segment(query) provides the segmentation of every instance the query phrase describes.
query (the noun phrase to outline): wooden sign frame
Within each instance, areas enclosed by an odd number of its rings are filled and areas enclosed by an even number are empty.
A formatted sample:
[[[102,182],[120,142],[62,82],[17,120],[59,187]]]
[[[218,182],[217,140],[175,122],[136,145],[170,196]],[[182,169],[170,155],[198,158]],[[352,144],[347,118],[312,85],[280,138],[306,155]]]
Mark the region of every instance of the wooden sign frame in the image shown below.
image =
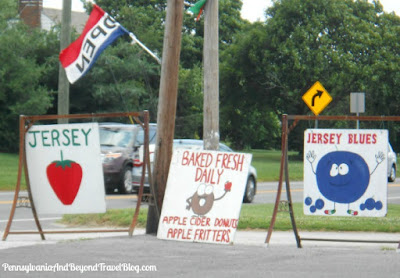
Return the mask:
[[[128,236],[132,236],[137,222],[144,189],[144,182],[146,171],[147,169],[151,191],[154,196],[153,184],[152,186],[149,147],[149,112],[146,110],[141,112],[102,113],[96,114],[83,114],[61,115],[43,115],[29,116],[21,115],[19,121],[19,131],[20,135],[19,144],[19,160],[17,181],[11,210],[8,222],[4,232],[2,240],[5,241],[9,234],[39,234],[42,240],[45,240],[45,234],[69,233],[91,233],[124,232],[128,232]],[[113,118],[116,117],[129,117],[133,123],[132,117],[144,130],[144,156],[142,168],[142,173],[135,212],[133,216],[132,221],[128,229],[108,229],[74,230],[70,230],[44,231],[41,226],[36,210],[32,195],[26,159],[25,142],[25,135],[35,122],[39,121],[43,121],[63,119],[90,119],[94,120],[96,118]],[[22,231],[10,231],[18,201],[21,188],[22,169],[24,169],[25,178],[30,206],[32,210],[34,220],[38,231],[30,231],[26,230]]]
[[[319,241],[342,242],[374,243],[398,243],[398,251],[400,248],[400,241],[384,240],[372,240],[350,239],[352,240],[342,239],[316,238],[308,238],[300,237],[297,227],[293,209],[293,205],[291,195],[289,176],[288,159],[288,136],[291,130],[296,127],[299,121],[303,120],[310,121],[318,121],[316,120],[325,121],[377,121],[381,122],[388,121],[393,121],[400,122],[400,116],[317,116],[295,115],[290,115],[284,114],[282,117],[282,133],[281,150],[282,154],[281,156],[279,180],[275,204],[265,243],[269,244],[270,240],[276,220],[277,214],[280,210],[279,209],[281,204],[284,203],[290,215],[292,228],[298,248],[302,248],[301,241]],[[287,196],[287,201],[281,201],[281,196],[283,184],[283,176],[285,175],[286,192]],[[293,125],[289,127],[289,120],[293,121]]]

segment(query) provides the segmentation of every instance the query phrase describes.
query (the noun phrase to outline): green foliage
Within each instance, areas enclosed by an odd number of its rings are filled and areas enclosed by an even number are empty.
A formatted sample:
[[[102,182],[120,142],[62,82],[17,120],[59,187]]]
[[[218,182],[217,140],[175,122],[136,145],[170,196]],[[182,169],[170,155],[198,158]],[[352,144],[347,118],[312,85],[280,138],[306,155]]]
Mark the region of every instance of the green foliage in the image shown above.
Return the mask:
[[[280,127],[279,119],[277,117],[279,111],[273,104],[270,98],[266,102],[265,95],[269,84],[265,83],[265,75],[269,75],[264,69],[260,68],[262,61],[259,57],[264,54],[259,44],[264,36],[263,25],[256,23],[254,25],[245,27],[243,31],[237,34],[231,46],[222,53],[221,74],[221,120],[224,124],[221,128],[222,134],[223,132],[236,149],[247,147],[271,149],[279,147]]]
[[[77,112],[109,112],[149,110],[154,113],[156,112],[156,100],[158,93],[158,81],[160,68],[157,64],[149,60],[141,50],[125,41],[121,41],[113,46],[106,49],[102,54],[90,72],[76,83],[71,91],[71,111]]]
[[[0,21],[0,26],[8,26],[0,31],[0,110],[2,114],[0,122],[0,150],[7,151],[16,151],[18,147],[18,115],[41,114],[45,113],[52,103],[52,95],[47,86],[45,78],[46,74],[51,70],[48,61],[54,53],[48,49],[48,44],[49,40],[46,33],[39,30],[31,30],[22,23],[16,20],[12,20],[12,15],[15,19],[17,15],[6,8],[6,13],[1,12]],[[1,3],[5,6],[10,1]],[[11,5],[12,9],[16,7]]]
[[[265,22],[250,23],[240,18],[241,0],[219,0],[220,97],[220,128],[221,140],[229,143],[235,149],[252,148],[275,149],[280,147],[280,119],[282,114],[310,114],[309,110],[300,97],[318,79],[333,97],[333,101],[322,114],[335,115],[349,114],[349,92],[366,91],[366,115],[396,115],[400,109],[400,95],[396,93],[400,83],[400,18],[393,14],[384,13],[379,2],[363,0],[276,0],[266,13],[267,17]],[[57,114],[59,27],[50,32],[29,29],[17,20],[17,0],[5,0],[0,2],[0,105],[2,116],[0,122],[0,150],[16,151],[18,147],[18,115],[23,114]],[[160,76],[160,65],[137,45],[131,45],[128,36],[124,36],[107,48],[87,75],[70,87],[70,113],[87,113],[150,110],[152,122],[156,122]],[[204,16],[196,23],[191,16],[184,14],[182,32],[178,103],[176,118],[176,138],[202,138],[203,69],[202,64],[204,28]],[[162,51],[167,1],[155,0],[129,0],[125,1],[99,0],[95,2],[112,16],[161,58]],[[361,128],[389,128],[391,142],[395,150],[400,149],[400,123],[361,123]],[[301,152],[304,129],[315,124],[302,122],[290,134],[289,148]],[[353,128],[353,122],[326,122],[319,125],[325,128]],[[91,3],[84,1],[89,13],[91,9]],[[76,39],[79,34],[73,32],[72,39]],[[191,4],[197,0],[187,0]]]
[[[342,0],[335,1],[325,0],[276,0],[273,6],[267,10],[267,19],[264,24],[256,23],[246,27],[242,32],[237,33],[231,46],[224,54],[224,61],[222,76],[224,87],[223,94],[233,95],[233,99],[228,99],[235,108],[245,98],[247,103],[247,110],[272,111],[279,116],[283,114],[310,114],[309,108],[303,103],[301,97],[314,82],[319,80],[333,97],[333,101],[323,113],[331,115],[349,114],[349,92],[366,91],[366,115],[397,115],[399,110],[399,95],[396,91],[400,84],[399,73],[400,66],[399,43],[395,38],[399,36],[399,17],[382,12],[382,6],[377,2]],[[292,138],[301,139],[303,130],[299,127],[291,133]],[[392,124],[391,131],[394,141],[398,136],[398,124]],[[302,146],[301,140],[291,141],[291,148],[301,150]],[[335,123],[331,123],[329,127],[335,127]],[[398,146],[398,141],[392,143]]]
[[[175,132],[175,138],[199,138],[202,133],[203,109],[203,104],[202,81],[203,76],[202,67],[199,65],[195,65],[190,69],[180,69],[177,108],[177,112]]]
[[[14,21],[16,17],[16,13],[15,12],[17,8],[17,1],[13,0],[2,0],[0,3],[0,30],[4,30],[10,26],[10,22]]]
[[[137,110],[148,109],[151,114],[151,121],[155,121],[157,113],[160,71],[159,65],[145,52],[138,46],[128,44],[128,38],[122,38],[105,50],[89,73],[83,79],[78,81],[71,89],[71,111],[79,112],[84,109],[88,109],[86,103],[91,102],[88,112],[105,111]],[[196,23],[191,16],[184,14],[183,22],[178,101],[176,117],[176,137],[183,138],[202,137],[202,73],[203,69],[201,65],[203,48],[203,19]],[[162,52],[166,7],[167,1],[148,0],[116,2],[109,0],[100,0],[95,2],[103,9],[112,15],[127,29],[136,35],[138,39],[159,56]],[[221,0],[220,5],[220,48],[226,48],[231,42],[232,35],[240,29],[243,22],[240,18],[241,0]],[[86,7],[90,10],[91,4],[87,3]],[[76,100],[72,100],[72,94]],[[191,0],[191,4],[196,0]]]

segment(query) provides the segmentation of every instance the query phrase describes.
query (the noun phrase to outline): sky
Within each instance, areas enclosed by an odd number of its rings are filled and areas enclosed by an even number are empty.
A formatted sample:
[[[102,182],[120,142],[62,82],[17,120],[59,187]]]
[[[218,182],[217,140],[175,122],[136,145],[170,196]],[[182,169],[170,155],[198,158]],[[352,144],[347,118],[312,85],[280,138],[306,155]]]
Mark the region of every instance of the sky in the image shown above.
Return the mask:
[[[43,0],[43,7],[48,8],[62,9],[62,6],[63,0]],[[79,0],[71,0],[72,10],[75,11],[83,11],[83,5],[81,1]]]
[[[259,20],[264,20],[264,12],[266,8],[272,4],[272,0],[242,0],[243,2],[242,12],[242,17],[252,22]],[[398,15],[400,15],[400,0],[379,0],[383,6],[385,12],[390,12],[394,11]]]
[[[272,1],[270,0],[242,0],[243,2],[242,13],[242,17],[252,22],[259,20],[264,20],[264,12],[267,7],[271,5]],[[394,11],[398,15],[400,15],[400,0],[381,0],[385,12],[390,12]],[[62,9],[62,0],[43,0],[43,7]],[[72,0],[72,11],[83,11],[83,6],[80,0]]]

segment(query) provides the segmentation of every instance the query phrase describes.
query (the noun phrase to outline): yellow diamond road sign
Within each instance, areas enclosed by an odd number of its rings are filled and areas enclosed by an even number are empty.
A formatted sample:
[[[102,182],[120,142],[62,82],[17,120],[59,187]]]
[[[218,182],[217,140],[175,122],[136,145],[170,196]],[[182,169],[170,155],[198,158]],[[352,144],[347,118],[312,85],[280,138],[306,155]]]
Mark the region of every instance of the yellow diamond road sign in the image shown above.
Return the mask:
[[[318,80],[302,97],[303,100],[315,115],[319,115],[332,100],[332,98],[326,90]]]

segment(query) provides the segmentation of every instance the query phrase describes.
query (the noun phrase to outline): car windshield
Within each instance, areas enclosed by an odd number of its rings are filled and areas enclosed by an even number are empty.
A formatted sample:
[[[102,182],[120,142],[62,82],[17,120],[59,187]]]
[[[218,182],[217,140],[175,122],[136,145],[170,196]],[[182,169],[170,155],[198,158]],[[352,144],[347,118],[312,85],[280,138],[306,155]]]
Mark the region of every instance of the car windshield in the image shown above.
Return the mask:
[[[143,129],[139,129],[136,141],[136,145],[140,146],[144,144],[144,131]],[[156,139],[156,129],[151,127],[149,129],[149,144],[154,144]]]
[[[174,149],[187,149],[198,150],[202,150],[204,149],[202,140],[195,140],[175,139],[173,145]],[[232,152],[234,151],[227,146],[221,143],[219,145],[219,151],[226,152]]]
[[[112,146],[123,147],[127,147],[131,141],[134,135],[132,130],[126,130],[118,128],[113,128],[103,127],[101,128],[100,129],[100,142],[101,146],[107,146],[114,147]]]

